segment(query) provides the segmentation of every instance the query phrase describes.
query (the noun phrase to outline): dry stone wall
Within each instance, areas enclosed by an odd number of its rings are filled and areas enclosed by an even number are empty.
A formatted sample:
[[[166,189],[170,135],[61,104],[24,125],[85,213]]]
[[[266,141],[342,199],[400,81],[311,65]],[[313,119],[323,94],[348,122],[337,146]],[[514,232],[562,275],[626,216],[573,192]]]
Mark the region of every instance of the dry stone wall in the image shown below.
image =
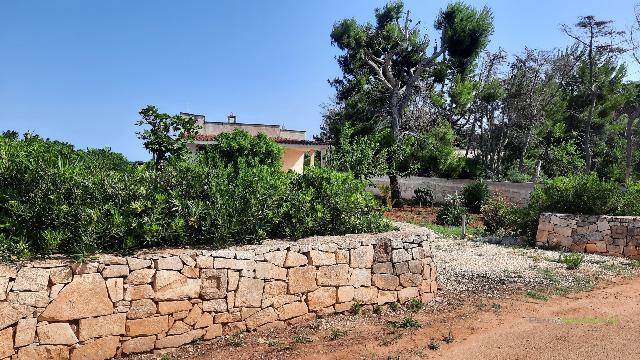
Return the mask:
[[[456,192],[461,195],[463,187],[474,182],[474,180],[464,179],[450,179],[427,177],[408,177],[406,178],[399,178],[399,186],[401,190],[402,197],[409,200],[413,198],[415,189],[420,188],[427,188],[432,191],[435,203],[444,203],[448,195],[454,195]],[[521,183],[505,182],[487,181],[488,188],[492,194],[499,194],[516,206],[520,207],[524,207],[528,204],[530,195],[534,187],[534,183]],[[376,177],[371,179],[374,185],[367,189],[375,194],[381,194],[375,186],[384,185],[389,185],[389,181],[387,177]]]
[[[393,302],[405,302],[413,298],[429,301],[436,293],[436,272],[429,245],[431,233],[427,231],[405,230],[373,235],[355,235],[308,238],[296,242],[270,241],[264,244],[215,251],[199,250],[167,250],[139,253],[129,257],[102,255],[91,261],[79,263],[63,258],[17,264],[0,264],[0,359],[108,359],[119,355],[175,348],[198,339],[208,340],[238,331],[272,329],[351,309],[355,302],[368,306]]]
[[[545,213],[540,216],[536,239],[537,246],[547,247],[559,247],[578,252],[596,253],[606,255],[623,256],[635,259],[640,259],[640,217],[557,214]]]

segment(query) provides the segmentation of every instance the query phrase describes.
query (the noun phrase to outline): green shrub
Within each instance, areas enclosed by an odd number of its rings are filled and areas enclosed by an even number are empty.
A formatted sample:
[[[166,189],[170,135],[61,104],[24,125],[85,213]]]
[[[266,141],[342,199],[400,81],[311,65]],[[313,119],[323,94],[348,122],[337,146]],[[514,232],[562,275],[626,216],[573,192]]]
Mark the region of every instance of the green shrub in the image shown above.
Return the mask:
[[[640,216],[640,182],[630,182],[626,184],[626,191],[624,192],[619,204],[617,211],[615,215],[628,216]]]
[[[581,265],[585,258],[583,254],[575,253],[569,253],[571,254],[561,255],[560,259],[563,264],[565,264],[567,270],[574,270],[576,269]]]
[[[429,207],[433,205],[433,195],[432,191],[428,188],[424,187],[419,187],[421,188],[416,188],[414,191],[414,195],[413,202],[418,205],[423,206]]]
[[[487,183],[483,180],[479,180],[467,185],[463,189],[463,193],[464,203],[468,210],[473,213],[479,213],[483,204],[489,196],[489,189]]]
[[[196,156],[169,157],[158,172],[152,164],[134,165],[119,154],[106,150],[75,150],[71,145],[26,134],[22,139],[6,136],[0,137],[0,255],[25,257],[61,253],[83,255],[101,251],[128,251],[139,247],[203,245],[211,247],[225,247],[230,245],[256,243],[268,237],[284,237],[295,238],[311,235],[332,235],[386,230],[390,228],[372,194],[364,191],[365,184],[349,175],[324,169],[311,169],[303,175],[282,172],[271,140],[260,139],[248,140],[244,135],[232,134],[225,147],[218,147]],[[233,148],[235,142],[263,143],[255,153],[244,146],[239,159],[232,159],[228,148]]]
[[[536,187],[532,193],[530,199],[530,205],[538,209],[542,212],[548,212],[591,215],[614,214],[618,213],[618,205],[622,197],[622,192],[620,187],[617,183],[600,179],[595,175],[576,175],[564,177],[558,177],[546,182],[543,186]]]
[[[491,234],[495,234],[503,236],[513,233],[513,224],[510,215],[513,213],[509,210],[513,209],[513,205],[509,203],[502,195],[498,194],[489,198],[482,207],[481,210],[484,220],[484,226],[486,231]]]
[[[467,211],[466,207],[462,203],[462,198],[457,194],[447,196],[444,204],[438,211],[436,215],[436,223],[440,225],[447,225],[458,226],[462,224],[463,217],[467,216]]]

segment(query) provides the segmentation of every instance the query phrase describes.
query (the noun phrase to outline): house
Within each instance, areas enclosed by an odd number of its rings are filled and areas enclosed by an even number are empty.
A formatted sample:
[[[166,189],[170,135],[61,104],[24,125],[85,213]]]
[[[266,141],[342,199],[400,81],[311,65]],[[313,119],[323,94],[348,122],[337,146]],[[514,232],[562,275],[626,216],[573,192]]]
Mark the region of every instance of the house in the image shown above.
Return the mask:
[[[237,123],[236,116],[232,113],[227,117],[227,121],[206,121],[205,116],[196,114],[184,113],[180,115],[195,117],[200,128],[199,132],[195,138],[194,144],[190,145],[191,151],[196,151],[197,147],[215,142],[216,135],[226,132],[231,132],[237,129],[243,130],[254,136],[261,133],[266,135],[280,145],[283,149],[283,156],[282,161],[283,171],[291,170],[299,173],[303,172],[305,156],[309,159],[308,166],[314,166],[316,161],[320,161],[320,165],[324,164],[328,145],[320,142],[305,140],[305,131],[297,130],[289,130],[279,125],[259,124]]]

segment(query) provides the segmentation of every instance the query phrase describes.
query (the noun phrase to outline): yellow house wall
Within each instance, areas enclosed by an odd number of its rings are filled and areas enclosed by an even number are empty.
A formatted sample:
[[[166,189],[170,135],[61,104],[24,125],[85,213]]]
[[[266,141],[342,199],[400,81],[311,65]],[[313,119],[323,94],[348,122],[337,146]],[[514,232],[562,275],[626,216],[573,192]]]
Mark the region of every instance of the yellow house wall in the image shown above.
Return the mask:
[[[284,148],[282,160],[283,160],[283,168],[282,166],[283,171],[293,170],[298,173],[303,173],[304,159],[304,151],[302,150],[291,148]]]

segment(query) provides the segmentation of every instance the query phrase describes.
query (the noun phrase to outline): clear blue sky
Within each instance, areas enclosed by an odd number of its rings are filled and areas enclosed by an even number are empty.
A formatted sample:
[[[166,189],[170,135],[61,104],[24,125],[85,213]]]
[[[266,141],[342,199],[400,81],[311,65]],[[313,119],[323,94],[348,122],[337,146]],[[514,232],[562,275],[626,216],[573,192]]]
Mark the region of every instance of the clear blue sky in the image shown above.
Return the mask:
[[[183,111],[205,114],[209,120],[223,120],[229,112],[236,112],[239,122],[259,122],[283,124],[288,128],[307,130],[307,138],[318,132],[321,120],[321,103],[328,102],[333,92],[326,80],[339,74],[334,58],[338,51],[330,45],[329,34],[333,23],[341,18],[354,17],[362,21],[371,19],[374,7],[383,5],[385,1],[356,1],[334,0],[310,1],[170,1],[148,0],[90,1],[2,0],[0,6],[0,130],[32,131],[46,137],[70,142],[79,147],[110,147],[134,160],[149,159],[148,155],[135,135],[137,112],[147,104],[155,104],[162,111],[172,113]],[[489,0],[468,2],[478,6],[487,5],[494,11],[496,29],[490,48],[502,47],[512,54],[526,47],[548,48],[565,46],[569,41],[559,30],[560,23],[574,23],[577,16],[591,14],[606,19],[614,19],[619,27],[629,27],[633,18],[633,0],[540,0],[534,1]],[[430,30],[438,10],[446,5],[448,1],[417,0],[405,2],[419,21]]]

